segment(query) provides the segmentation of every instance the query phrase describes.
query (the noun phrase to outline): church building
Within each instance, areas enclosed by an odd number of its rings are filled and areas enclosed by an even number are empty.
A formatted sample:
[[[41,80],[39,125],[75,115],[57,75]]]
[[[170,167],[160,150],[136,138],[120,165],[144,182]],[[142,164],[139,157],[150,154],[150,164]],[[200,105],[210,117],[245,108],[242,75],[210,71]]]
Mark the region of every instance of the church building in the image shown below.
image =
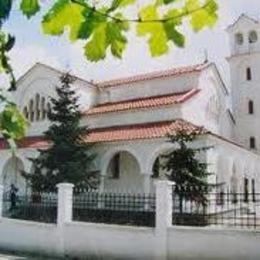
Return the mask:
[[[209,171],[214,174],[210,177],[210,182],[225,183],[234,192],[260,192],[260,123],[260,73],[257,72],[260,67],[260,22],[242,14],[238,20],[226,29],[230,39],[230,50],[231,54],[227,59],[230,69],[230,85],[226,86],[215,64],[209,62],[181,67],[97,83],[89,82],[77,77],[73,86],[79,95],[82,114],[82,124],[91,130],[85,142],[96,143],[97,158],[92,168],[100,173],[100,190],[119,190],[143,193],[154,192],[153,180],[155,179],[154,170],[161,155],[174,148],[172,144],[167,141],[167,133],[173,133],[182,127],[188,131],[202,130],[202,134],[192,145],[196,147],[213,147],[201,155],[201,160],[208,163]],[[46,147],[46,143],[42,137],[44,131],[48,128],[47,111],[51,109],[49,97],[55,97],[55,86],[59,85],[59,78],[62,72],[43,64],[37,63],[18,80],[17,90],[14,95],[16,102],[30,123],[30,127],[26,137],[19,142],[16,156],[12,156],[4,141],[0,140],[0,180],[7,191],[13,183],[19,188],[19,192],[25,192],[28,187],[20,172],[21,170],[34,171],[28,158],[38,156],[37,149]]]

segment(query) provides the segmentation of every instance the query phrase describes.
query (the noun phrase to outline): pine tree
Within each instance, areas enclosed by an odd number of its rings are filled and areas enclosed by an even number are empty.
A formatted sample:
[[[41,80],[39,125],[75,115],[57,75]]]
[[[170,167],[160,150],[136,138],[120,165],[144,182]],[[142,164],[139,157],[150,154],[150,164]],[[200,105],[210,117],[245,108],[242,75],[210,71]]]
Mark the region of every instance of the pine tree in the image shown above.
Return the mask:
[[[193,148],[189,145],[197,138],[201,131],[193,131],[189,133],[184,129],[180,129],[173,135],[169,135],[169,141],[176,146],[177,144],[177,148],[173,150],[169,153],[163,156],[164,160],[164,164],[160,166],[167,172],[167,178],[172,181],[176,183],[175,193],[178,195],[180,204],[179,207],[181,213],[182,211],[182,207],[183,199],[195,202],[202,205],[206,205],[207,201],[207,194],[215,185],[208,183],[208,176],[213,173],[208,172],[208,164],[200,161],[197,156],[199,152],[200,153],[209,149],[211,147],[197,148]]]
[[[57,87],[56,90],[58,98],[51,98],[52,109],[47,113],[50,124],[48,129],[44,134],[45,139],[50,142],[49,148],[39,150],[40,155],[36,158],[31,158],[34,170],[32,174],[24,173],[25,177],[29,180],[32,190],[40,192],[43,191],[47,192],[54,191],[58,183],[65,182],[73,183],[77,187],[85,187],[94,188],[97,184],[97,174],[90,170],[90,166],[93,161],[95,156],[93,153],[93,145],[87,144],[84,139],[87,135],[88,132],[86,127],[80,127],[80,121],[81,115],[75,91],[70,87],[74,80],[69,74],[64,74],[60,79],[61,83],[61,87]]]

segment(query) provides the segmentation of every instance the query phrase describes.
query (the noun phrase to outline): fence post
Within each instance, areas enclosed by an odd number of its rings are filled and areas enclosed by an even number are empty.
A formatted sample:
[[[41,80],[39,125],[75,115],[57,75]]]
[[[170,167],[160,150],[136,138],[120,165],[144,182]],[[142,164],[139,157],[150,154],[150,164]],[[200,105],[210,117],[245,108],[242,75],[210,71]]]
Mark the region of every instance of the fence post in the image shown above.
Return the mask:
[[[156,221],[155,232],[158,239],[158,244],[159,248],[158,252],[157,259],[163,259],[163,260],[167,259],[167,253],[168,249],[167,246],[167,236],[168,238],[167,230],[171,225],[172,227],[172,187],[175,183],[165,180],[160,180],[155,182],[156,192]]]
[[[62,226],[63,224],[68,223],[72,221],[72,216],[73,196],[73,189],[74,185],[69,183],[61,183],[57,185],[58,189],[58,210],[57,222],[58,226]]]
[[[3,212],[3,201],[4,197],[3,199],[4,192],[4,189],[3,185],[0,184],[0,220],[2,218]]]

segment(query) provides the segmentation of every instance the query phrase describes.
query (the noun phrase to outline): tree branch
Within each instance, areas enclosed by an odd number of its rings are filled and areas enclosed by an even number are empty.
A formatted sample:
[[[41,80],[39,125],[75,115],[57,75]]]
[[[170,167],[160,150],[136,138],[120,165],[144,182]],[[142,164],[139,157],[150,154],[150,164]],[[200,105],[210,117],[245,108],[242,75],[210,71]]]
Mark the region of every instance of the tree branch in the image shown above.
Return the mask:
[[[79,0],[71,0],[71,2],[82,6],[100,15],[108,18],[115,21],[116,22],[122,23],[126,22],[135,23],[163,23],[181,18],[192,14],[202,10],[206,8],[210,5],[210,2],[208,2],[202,6],[198,8],[188,11],[187,10],[183,12],[178,15],[165,18],[161,19],[156,19],[142,20],[141,18],[133,19],[122,19],[109,14],[110,13],[105,13],[98,10],[95,7],[91,6],[90,6],[86,3],[84,3]]]

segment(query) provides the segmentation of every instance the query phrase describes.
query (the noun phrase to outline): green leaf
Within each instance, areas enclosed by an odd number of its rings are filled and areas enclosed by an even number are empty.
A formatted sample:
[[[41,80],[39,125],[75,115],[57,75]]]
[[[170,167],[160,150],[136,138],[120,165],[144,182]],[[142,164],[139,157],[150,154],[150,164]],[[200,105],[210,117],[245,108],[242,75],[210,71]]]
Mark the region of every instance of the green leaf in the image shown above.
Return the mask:
[[[14,104],[8,104],[5,109],[0,115],[0,131],[6,139],[13,139],[17,140],[22,138],[25,134],[27,129],[27,122],[23,115]]]
[[[111,7],[109,10],[110,12],[116,10],[117,8],[121,8],[125,7],[129,5],[135,4],[136,2],[136,0],[113,0]]]
[[[176,9],[172,9],[174,10],[170,10],[165,16],[165,19],[173,17],[179,17],[175,19],[171,19],[163,23],[164,24],[164,28],[167,35],[168,40],[171,40],[176,46],[180,47],[184,47],[185,43],[185,38],[183,34],[178,31],[176,27],[181,25],[182,23],[182,21],[180,17],[181,11]]]
[[[106,17],[96,12],[92,9],[86,9],[84,13],[84,18],[86,20],[82,23],[78,34],[78,38],[81,39],[88,39],[91,35],[96,27],[100,25],[100,23],[102,23],[106,22]]]
[[[129,25],[127,22],[123,22],[111,21],[104,20],[100,23],[96,23],[92,24],[93,35],[91,39],[85,46],[85,54],[88,60],[96,62],[105,58],[106,57],[106,53],[109,47],[113,56],[117,58],[121,58],[124,50],[125,50],[127,43],[127,39],[123,32],[129,31]],[[115,17],[119,19],[123,19],[123,16],[120,14],[116,14]]]
[[[147,22],[139,23],[137,26],[137,32],[138,36],[144,36],[148,35],[149,39],[149,44],[151,55],[155,57],[166,53],[169,49],[167,43],[168,40],[167,35],[164,28],[163,23],[154,22],[151,20],[156,20],[160,19],[160,18],[157,11],[157,7],[153,5],[150,5],[143,8],[139,14],[139,16],[142,21],[146,21]]]
[[[108,45],[111,45],[111,52],[115,57],[120,58],[122,57],[122,54],[126,47],[127,42],[127,38],[124,36],[122,32],[125,28],[123,24],[119,23],[112,22],[107,25],[107,32],[106,30]]]
[[[85,54],[88,60],[93,61],[95,62],[105,58],[106,54],[107,42],[106,36],[106,32],[107,24],[106,23],[102,23],[94,29],[92,38],[85,46]]]
[[[207,27],[213,27],[215,24],[217,20],[218,16],[217,14],[218,6],[215,0],[206,0],[204,4],[202,5],[199,0],[187,0],[186,3],[185,8],[188,12],[193,12],[191,13],[191,25],[194,31],[197,32]],[[194,10],[198,10],[194,12],[193,13]]]
[[[23,14],[27,16],[27,18],[29,18],[37,13],[40,9],[39,1],[37,0],[22,0],[20,6],[21,11],[22,9]]]
[[[85,20],[83,12],[86,11],[84,7],[78,4],[73,3],[68,0],[58,0],[51,9],[44,17],[42,23],[43,32],[46,34],[55,35],[60,35],[64,33],[65,29],[70,29],[70,39],[73,41],[78,39],[78,35],[81,28],[82,24]]]
[[[167,4],[165,5],[173,3],[179,1],[177,0],[163,0],[164,4]]]

